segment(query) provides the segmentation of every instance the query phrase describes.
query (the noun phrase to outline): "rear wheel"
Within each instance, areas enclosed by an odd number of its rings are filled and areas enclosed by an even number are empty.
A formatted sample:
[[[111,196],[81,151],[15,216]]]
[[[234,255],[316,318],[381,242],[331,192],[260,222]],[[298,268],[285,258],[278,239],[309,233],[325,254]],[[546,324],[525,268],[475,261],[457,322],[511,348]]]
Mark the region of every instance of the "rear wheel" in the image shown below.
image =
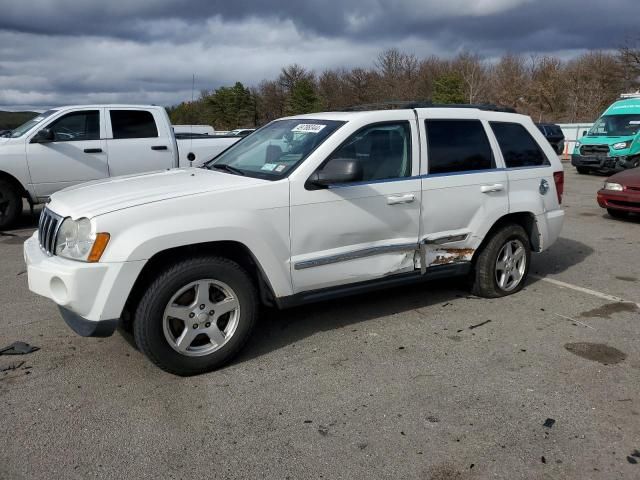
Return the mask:
[[[21,196],[12,183],[8,182],[5,180],[0,180],[0,229],[4,229],[13,225],[21,214],[23,205]]]
[[[582,167],[578,166],[576,169],[579,174],[588,174],[590,173],[590,169],[586,167]]]
[[[520,291],[523,287],[528,274],[531,254],[530,242],[527,233],[520,225],[509,224],[496,231],[483,248],[477,258],[472,278],[472,293],[485,298],[494,298],[509,295]]]
[[[135,340],[138,346],[152,362],[164,370],[179,375],[193,375],[213,370],[229,362],[241,349],[248,339],[254,326],[258,310],[258,297],[251,277],[236,263],[221,257],[195,257],[178,262],[165,269],[149,287],[137,308],[133,326]]]
[[[610,208],[607,208],[607,211],[610,216],[616,218],[627,218],[628,216],[628,212],[621,210],[614,209]]]

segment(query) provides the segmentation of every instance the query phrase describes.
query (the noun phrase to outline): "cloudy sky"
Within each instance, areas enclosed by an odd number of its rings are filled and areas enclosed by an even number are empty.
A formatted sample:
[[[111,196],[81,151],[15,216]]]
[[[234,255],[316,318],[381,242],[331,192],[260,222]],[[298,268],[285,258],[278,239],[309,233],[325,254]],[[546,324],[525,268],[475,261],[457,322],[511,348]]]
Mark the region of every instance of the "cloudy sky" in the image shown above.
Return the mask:
[[[393,46],[420,56],[430,55],[451,56],[466,48],[490,59],[509,51],[547,53],[570,57],[588,49],[616,49],[631,35],[640,35],[638,0],[329,0],[100,0],[0,0],[0,109],[39,108],[64,104],[100,102],[174,104],[190,98],[192,73],[196,75],[196,92],[239,81],[252,86],[264,78],[274,78],[282,66],[295,62],[317,71],[333,66],[371,66],[378,52]]]

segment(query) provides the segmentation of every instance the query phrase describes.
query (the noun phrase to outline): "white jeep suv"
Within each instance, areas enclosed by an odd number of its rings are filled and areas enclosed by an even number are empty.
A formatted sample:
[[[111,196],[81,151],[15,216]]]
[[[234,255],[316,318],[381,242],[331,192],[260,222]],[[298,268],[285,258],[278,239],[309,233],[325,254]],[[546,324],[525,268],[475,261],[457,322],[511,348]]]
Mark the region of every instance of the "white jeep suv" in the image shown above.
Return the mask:
[[[24,245],[30,290],[56,302],[66,323],[81,336],[111,336],[120,318],[132,327],[137,345],[159,368],[185,376],[211,370],[228,362],[245,344],[255,324],[261,303],[281,308],[389,286],[449,276],[469,276],[474,294],[484,297],[498,297],[518,292],[524,285],[532,253],[547,249],[558,237],[565,217],[561,205],[564,176],[559,158],[529,117],[486,106],[448,108],[408,105],[398,109],[319,113],[275,120],[200,168],[175,169],[82,184],[54,194],[42,213],[38,230]]]

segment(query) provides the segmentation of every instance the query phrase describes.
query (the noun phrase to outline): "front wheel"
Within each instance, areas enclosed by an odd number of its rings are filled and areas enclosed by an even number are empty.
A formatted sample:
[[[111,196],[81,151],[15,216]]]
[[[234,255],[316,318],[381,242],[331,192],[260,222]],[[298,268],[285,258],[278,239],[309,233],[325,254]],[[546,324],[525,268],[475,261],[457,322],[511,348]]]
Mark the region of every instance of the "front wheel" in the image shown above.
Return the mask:
[[[15,223],[22,212],[23,206],[22,198],[13,185],[5,180],[0,180],[0,229],[4,229],[10,227]]]
[[[254,326],[258,310],[258,298],[254,284],[249,274],[236,263],[221,257],[196,257],[177,262],[164,270],[148,288],[137,307],[133,325],[134,335],[137,345],[150,360],[165,371],[184,376],[202,373],[213,370],[229,362],[241,349],[248,339]]]
[[[579,174],[589,174],[590,170],[590,169],[586,167],[581,167],[579,166],[575,168]]]
[[[496,298],[516,293],[523,288],[529,269],[531,254],[530,242],[527,233],[520,225],[510,224],[496,230],[478,255],[472,275],[472,293],[485,298]]]

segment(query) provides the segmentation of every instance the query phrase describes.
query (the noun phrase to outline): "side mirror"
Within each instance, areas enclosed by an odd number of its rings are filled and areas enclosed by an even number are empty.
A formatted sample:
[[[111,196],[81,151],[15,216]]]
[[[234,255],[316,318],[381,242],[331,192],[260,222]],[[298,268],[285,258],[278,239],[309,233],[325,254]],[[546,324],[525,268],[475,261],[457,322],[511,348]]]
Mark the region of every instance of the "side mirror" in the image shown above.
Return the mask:
[[[315,187],[326,188],[332,185],[346,183],[361,181],[363,177],[363,169],[361,164],[357,159],[338,158],[330,160],[321,170],[315,171],[309,179],[309,183]]]
[[[583,137],[587,135],[587,130],[584,130],[582,133],[582,135]]]
[[[44,128],[39,131],[36,134],[31,140],[31,143],[41,143],[41,144],[53,142],[55,139],[55,135],[52,129]]]

